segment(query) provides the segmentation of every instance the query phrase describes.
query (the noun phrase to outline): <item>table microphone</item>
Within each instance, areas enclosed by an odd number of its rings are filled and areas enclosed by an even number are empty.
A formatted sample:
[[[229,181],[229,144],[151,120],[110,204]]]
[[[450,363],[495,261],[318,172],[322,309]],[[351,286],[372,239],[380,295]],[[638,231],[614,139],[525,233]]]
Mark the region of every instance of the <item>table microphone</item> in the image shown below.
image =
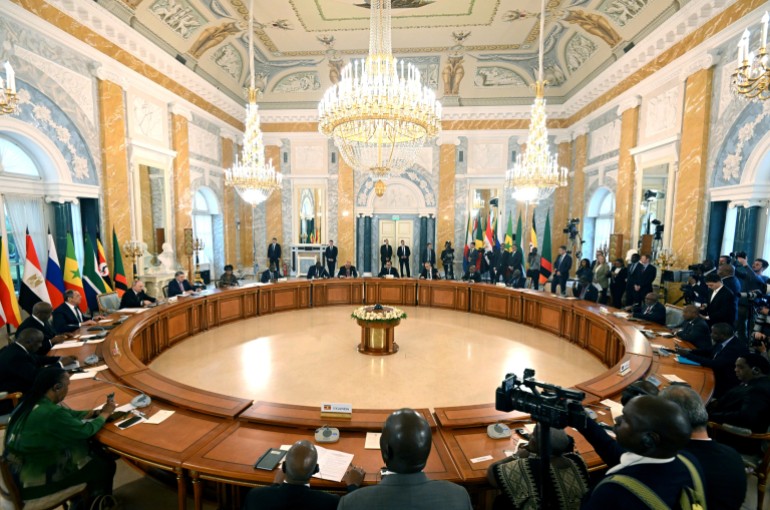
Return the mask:
[[[142,408],[146,407],[150,405],[152,401],[151,397],[146,394],[140,390],[136,388],[129,386],[113,382],[105,379],[101,379],[94,375],[93,380],[106,383],[112,385],[123,388],[129,389],[139,393],[139,394],[131,400],[131,405],[136,408]]]

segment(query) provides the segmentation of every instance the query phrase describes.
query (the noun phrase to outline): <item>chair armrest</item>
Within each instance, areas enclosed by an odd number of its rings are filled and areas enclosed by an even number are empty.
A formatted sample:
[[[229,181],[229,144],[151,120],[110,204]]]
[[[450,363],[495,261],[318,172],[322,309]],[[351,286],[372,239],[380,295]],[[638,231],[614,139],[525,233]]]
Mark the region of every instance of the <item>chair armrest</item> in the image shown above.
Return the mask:
[[[757,440],[770,440],[770,433],[753,433],[750,429],[727,424],[721,424],[714,422],[709,422],[708,427],[714,430],[719,430],[734,435]]]

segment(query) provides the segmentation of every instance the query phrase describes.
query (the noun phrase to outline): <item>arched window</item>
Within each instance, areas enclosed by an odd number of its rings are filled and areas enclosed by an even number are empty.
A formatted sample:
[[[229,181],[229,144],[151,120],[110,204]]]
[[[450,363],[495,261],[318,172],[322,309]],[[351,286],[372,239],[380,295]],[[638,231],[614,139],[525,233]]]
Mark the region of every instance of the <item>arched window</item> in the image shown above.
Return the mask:
[[[609,246],[609,240],[614,228],[615,196],[613,192],[606,188],[599,188],[594,194],[590,200],[585,220],[583,253],[585,257],[593,260],[595,256],[595,251],[599,249],[604,249]]]

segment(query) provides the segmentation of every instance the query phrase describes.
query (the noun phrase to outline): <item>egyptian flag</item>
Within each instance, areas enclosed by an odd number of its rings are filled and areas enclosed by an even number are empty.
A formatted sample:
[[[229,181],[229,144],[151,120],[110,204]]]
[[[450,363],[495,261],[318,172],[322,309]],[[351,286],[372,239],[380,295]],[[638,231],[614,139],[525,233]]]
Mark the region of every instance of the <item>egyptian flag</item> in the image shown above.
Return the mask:
[[[51,303],[45,281],[32,239],[27,228],[26,235],[26,257],[23,276],[20,287],[19,298],[19,303],[22,309],[31,315],[33,306],[37,303],[42,301]]]
[[[53,238],[49,230],[48,235],[48,258],[46,272],[46,278],[45,283],[50,302],[54,309],[64,303],[64,294],[65,288],[61,268],[59,264],[58,256]]]
[[[125,273],[121,251],[117,236],[113,227],[113,267],[114,287],[117,294],[121,297],[128,288]]]
[[[81,312],[86,313],[88,310],[87,298],[84,290],[78,263],[76,259],[74,244],[70,233],[67,233],[67,249],[65,259],[63,276],[64,280],[64,286],[66,290],[72,290],[81,294],[82,299],[79,304]],[[92,251],[91,256],[94,256]]]
[[[110,278],[110,274],[103,247],[98,234],[97,235],[96,239],[97,261],[97,269],[102,279],[105,286],[105,292],[112,292],[112,282]]]
[[[0,326],[8,324],[18,328],[21,322],[21,317],[10,270],[10,266],[6,239],[0,238]]]
[[[541,253],[540,276],[539,282],[543,285],[551,275],[553,270],[551,259],[551,242],[550,215],[550,211],[548,211],[545,224],[545,229],[543,243]],[[535,227],[533,221],[533,232]]]

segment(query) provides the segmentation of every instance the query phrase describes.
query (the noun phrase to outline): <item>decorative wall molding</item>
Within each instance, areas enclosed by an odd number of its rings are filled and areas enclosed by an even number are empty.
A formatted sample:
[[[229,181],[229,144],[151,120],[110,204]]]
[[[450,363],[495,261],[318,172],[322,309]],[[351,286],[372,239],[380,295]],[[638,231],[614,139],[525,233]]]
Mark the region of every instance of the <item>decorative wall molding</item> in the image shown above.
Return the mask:
[[[718,64],[720,60],[720,57],[711,53],[704,54],[689,63],[681,69],[680,77],[680,81],[684,81],[690,76],[699,71],[710,68]]]
[[[632,94],[622,98],[617,104],[618,108],[618,116],[622,115],[627,110],[640,106],[642,99],[640,95]]]
[[[192,111],[184,106],[178,103],[172,103],[168,105],[168,110],[171,114],[180,116],[185,118],[188,122],[192,121],[193,116],[192,115]]]

